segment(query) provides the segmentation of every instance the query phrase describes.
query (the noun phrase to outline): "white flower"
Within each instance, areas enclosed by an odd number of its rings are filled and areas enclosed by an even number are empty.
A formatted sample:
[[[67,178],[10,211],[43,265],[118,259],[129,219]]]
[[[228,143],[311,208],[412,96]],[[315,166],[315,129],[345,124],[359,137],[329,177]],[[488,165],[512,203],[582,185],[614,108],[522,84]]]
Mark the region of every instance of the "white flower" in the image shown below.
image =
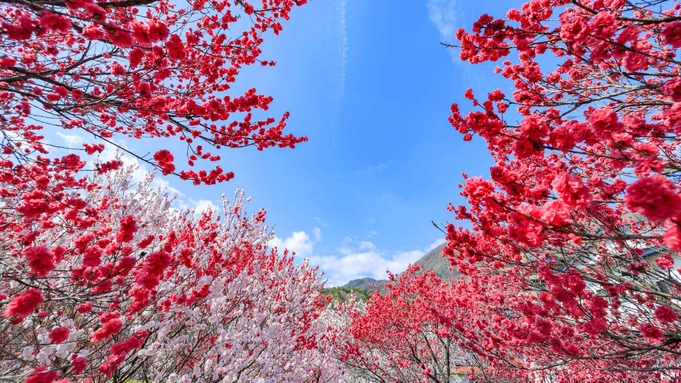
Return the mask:
[[[33,354],[34,352],[34,348],[31,346],[27,346],[23,348],[22,349],[22,358],[28,361],[33,360],[34,356]]]

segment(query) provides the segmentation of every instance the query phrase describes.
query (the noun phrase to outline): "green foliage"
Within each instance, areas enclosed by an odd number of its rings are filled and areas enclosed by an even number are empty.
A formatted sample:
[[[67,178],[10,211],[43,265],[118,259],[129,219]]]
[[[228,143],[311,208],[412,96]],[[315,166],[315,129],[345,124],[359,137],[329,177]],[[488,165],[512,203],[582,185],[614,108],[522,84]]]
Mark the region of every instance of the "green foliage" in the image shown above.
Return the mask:
[[[359,288],[337,287],[333,287],[331,288],[324,288],[322,291],[324,296],[331,296],[334,301],[340,301],[347,302],[350,298],[351,294],[355,295],[356,300],[365,301],[369,298],[373,291],[369,291],[365,289]]]

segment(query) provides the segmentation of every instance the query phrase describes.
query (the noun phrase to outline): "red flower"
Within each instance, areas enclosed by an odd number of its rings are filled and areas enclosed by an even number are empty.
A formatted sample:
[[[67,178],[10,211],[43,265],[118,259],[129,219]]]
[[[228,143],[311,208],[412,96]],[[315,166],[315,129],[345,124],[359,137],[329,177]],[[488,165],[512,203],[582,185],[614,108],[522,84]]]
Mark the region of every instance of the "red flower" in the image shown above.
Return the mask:
[[[172,173],[175,169],[173,162],[174,161],[174,157],[169,151],[164,149],[159,151],[154,154],[154,159],[158,162],[158,166],[161,167],[162,173],[165,175]]]
[[[96,267],[100,265],[101,261],[101,257],[103,253],[103,249],[96,245],[90,246],[85,250],[83,260],[83,267]]]
[[[67,340],[70,332],[68,328],[64,327],[57,327],[52,330],[49,334],[49,338],[51,342],[56,344],[61,343]]]
[[[4,317],[9,318],[16,317],[14,321],[16,324],[24,319],[24,318],[33,313],[40,303],[45,302],[42,293],[38,290],[34,288],[30,288],[24,293],[15,295],[8,305],[3,315]]]
[[[618,122],[618,117],[616,112],[610,108],[603,108],[601,109],[597,109],[591,112],[588,117],[588,120],[591,125],[593,133],[598,137],[609,138],[612,133],[617,130],[617,128],[621,126]]]
[[[115,45],[121,48],[129,48],[133,46],[134,40],[131,34],[122,30],[118,29],[108,30],[107,36],[110,41]]]
[[[673,269],[674,265],[674,260],[671,256],[670,254],[666,254],[660,257],[659,257],[655,260],[658,266],[662,269],[670,270]]]
[[[86,367],[86,358],[84,357],[78,356],[74,354],[72,358],[73,373],[77,375],[81,374],[85,369]]]
[[[47,30],[51,30],[61,32],[67,32],[71,27],[71,23],[70,19],[64,16],[55,14],[50,12],[45,12],[39,21],[41,28]]]
[[[86,302],[86,303],[76,306],[76,311],[79,313],[86,313],[91,311],[92,307],[92,303],[90,302]]]
[[[29,266],[31,269],[31,274],[39,277],[44,277],[51,271],[55,269],[54,261],[55,261],[53,252],[49,250],[46,246],[35,246],[33,247],[29,247],[24,250],[23,254],[29,262]]]
[[[130,65],[130,68],[134,68],[138,66],[142,61],[144,57],[145,53],[141,48],[136,48],[131,51],[130,52],[128,57]]]
[[[119,242],[128,242],[132,240],[135,233],[138,229],[138,227],[133,216],[128,214],[121,219],[118,233],[116,235],[116,240]]]
[[[59,373],[53,370],[47,371],[47,367],[43,366],[34,370],[26,379],[23,383],[51,383],[55,381],[55,380],[59,378]]]
[[[157,162],[162,163],[167,162],[171,162],[174,160],[174,156],[167,150],[163,149],[163,150],[158,151],[154,154],[154,158]]]
[[[655,311],[655,316],[660,322],[667,323],[676,321],[678,319],[678,315],[675,310],[674,310],[669,307],[665,306],[659,306]]]
[[[681,213],[681,197],[674,190],[674,185],[662,175],[657,174],[650,177],[646,177],[642,178],[628,186],[626,190],[625,202],[634,211],[642,214],[652,221],[659,221],[676,216]]]
[[[671,45],[675,48],[681,48],[681,21],[674,21],[676,22],[668,23],[662,34],[666,43]]]
[[[681,251],[681,229],[677,223],[673,220],[669,220],[667,224],[667,230],[664,234],[664,240],[665,244],[670,250],[675,251]],[[681,222],[677,216],[676,221]]]
[[[91,338],[90,338],[92,342],[98,342],[118,333],[122,329],[123,325],[122,321],[118,318],[114,318],[109,320],[98,330],[92,333]]]
[[[647,338],[656,339],[660,339],[664,337],[664,334],[662,330],[652,324],[648,323],[639,326],[642,335]]]
[[[681,102],[681,78],[675,77],[666,82],[664,86],[664,94],[669,97],[675,102]]]
[[[148,32],[150,37],[153,42],[158,41],[162,41],[168,38],[169,33],[169,29],[167,25],[163,22],[159,20],[151,20],[148,24]]]

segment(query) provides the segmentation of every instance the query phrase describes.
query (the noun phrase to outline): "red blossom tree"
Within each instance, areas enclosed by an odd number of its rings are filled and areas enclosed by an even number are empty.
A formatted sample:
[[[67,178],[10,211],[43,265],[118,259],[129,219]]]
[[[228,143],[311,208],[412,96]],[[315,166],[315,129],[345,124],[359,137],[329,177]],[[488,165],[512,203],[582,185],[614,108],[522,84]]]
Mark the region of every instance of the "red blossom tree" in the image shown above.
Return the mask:
[[[468,33],[462,28],[456,34],[461,59],[472,64],[504,60],[494,71],[512,82],[514,90],[510,96],[498,89],[482,97],[469,88],[464,95],[473,105],[465,114],[457,104],[452,105],[450,123],[470,141],[475,135],[485,141],[495,163],[487,178],[466,177],[462,189],[469,206],[450,206],[457,220],[469,221],[471,228],[448,226],[445,254],[476,288],[497,289],[498,300],[485,298],[493,293],[480,291],[470,296],[484,319],[472,321],[459,336],[477,345],[476,353],[500,370],[522,371],[528,378],[562,382],[647,381],[679,381],[681,330],[679,319],[681,284],[677,251],[681,250],[681,196],[679,192],[681,83],[678,50],[681,46],[681,5],[674,1],[580,0],[531,0],[518,9],[508,11],[506,20],[483,15]]]
[[[388,290],[384,295],[374,293],[365,306],[349,304],[340,307],[340,316],[345,318],[346,335],[336,338],[339,355],[353,381],[372,382],[398,382],[402,383],[417,382],[446,383],[462,381],[469,377],[475,377],[477,381],[496,382],[506,382],[505,376],[500,376],[475,353],[476,345],[459,335],[481,316],[476,310],[475,300],[470,299],[471,293],[479,288],[463,281],[454,285],[449,281],[439,280],[432,271],[419,273],[418,266],[413,265],[399,277],[391,275],[391,283],[387,284]]]
[[[78,129],[88,141],[82,149],[89,154],[101,151],[104,143],[109,143],[154,166],[165,174],[174,174],[198,184],[213,184],[231,179],[234,175],[218,166],[199,170],[192,169],[198,162],[220,162],[219,149],[255,146],[260,150],[274,146],[293,147],[307,138],[283,134],[288,112],[278,120],[262,116],[273,100],[251,88],[242,94],[229,93],[243,67],[251,64],[274,65],[274,61],[260,60],[263,38],[267,32],[279,33],[282,29],[281,20],[288,19],[293,7],[304,4],[307,0],[262,0],[258,6],[245,1],[199,0],[180,3],[163,0],[97,1],[92,0],[22,1],[7,0],[0,4],[0,101],[3,156],[21,163],[38,160],[35,155],[45,155],[52,145],[42,140],[41,129]],[[174,137],[187,144],[186,166],[179,165],[174,155],[166,150],[158,150],[152,158],[127,150],[119,139],[167,138]],[[100,172],[120,165],[113,162],[93,164]]]

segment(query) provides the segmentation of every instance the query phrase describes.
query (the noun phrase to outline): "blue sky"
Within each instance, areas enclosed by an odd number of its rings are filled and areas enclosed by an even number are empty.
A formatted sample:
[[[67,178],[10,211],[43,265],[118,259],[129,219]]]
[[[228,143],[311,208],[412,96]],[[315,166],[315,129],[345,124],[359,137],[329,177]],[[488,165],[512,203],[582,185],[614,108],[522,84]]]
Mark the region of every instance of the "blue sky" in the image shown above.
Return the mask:
[[[296,251],[298,258],[308,258],[325,272],[330,287],[363,276],[385,278],[386,268],[398,273],[444,239],[430,221],[443,224],[453,218],[446,208],[448,202],[463,203],[457,184],[462,181],[461,172],[484,176],[492,163],[483,143],[475,140],[468,143],[448,124],[449,108],[453,101],[468,105],[461,95],[470,86],[479,94],[500,87],[499,77],[492,73],[493,65],[472,66],[456,61],[457,52],[440,46],[440,41],[453,42],[453,34],[459,26],[467,28],[483,13],[504,16],[511,3],[496,1],[476,2],[444,0],[400,1],[392,0],[312,0],[305,6],[295,9],[280,36],[267,36],[262,59],[277,60],[277,67],[249,67],[240,75],[236,91],[254,87],[260,92],[275,97],[270,112],[276,118],[287,110],[291,112],[287,130],[297,135],[306,135],[310,140],[295,149],[270,149],[260,152],[249,148],[222,152],[222,167],[235,173],[237,178],[226,184],[199,187],[173,179],[167,179],[169,185],[178,190],[185,205],[204,207],[218,205],[223,192],[229,196],[237,186],[253,197],[251,211],[264,206],[277,237],[271,244]],[[130,142],[131,149],[147,151],[143,143]]]
[[[384,278],[386,269],[399,273],[442,240],[443,235],[432,226],[431,221],[442,223],[452,219],[446,208],[447,202],[462,203],[457,184],[462,181],[462,171],[472,175],[487,174],[491,161],[481,141],[467,142],[448,124],[449,106],[454,102],[460,102],[465,88],[472,87],[480,92],[493,90],[500,80],[492,72],[493,65],[470,66],[453,59],[458,53],[440,46],[440,41],[453,41],[453,34],[460,25],[467,28],[484,12],[503,17],[510,2],[472,2],[444,0],[403,1],[387,0],[313,0],[293,13],[281,36],[267,40],[264,53],[279,63],[273,70],[256,68],[242,79],[275,98],[274,110],[292,112],[288,130],[299,135],[308,135],[309,141],[294,150],[246,151],[234,155],[232,164],[225,164],[237,172],[234,184],[245,188],[254,198],[254,204],[265,206],[278,238],[274,244],[294,249],[299,256],[308,257],[324,271],[332,286],[360,276]]]

